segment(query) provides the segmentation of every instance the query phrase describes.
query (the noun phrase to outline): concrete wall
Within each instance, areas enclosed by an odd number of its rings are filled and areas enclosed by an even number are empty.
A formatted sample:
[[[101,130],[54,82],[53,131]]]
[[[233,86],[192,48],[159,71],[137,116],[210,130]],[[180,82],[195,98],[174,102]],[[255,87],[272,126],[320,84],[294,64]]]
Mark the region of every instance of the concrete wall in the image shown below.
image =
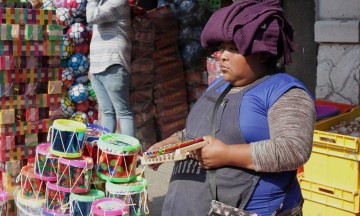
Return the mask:
[[[342,1],[336,0],[317,0],[318,10],[318,19],[314,25],[315,41],[319,44],[317,74],[316,98],[328,100],[341,103],[359,105],[360,91],[359,85],[360,63],[360,1],[358,0],[346,0]]]
[[[304,83],[312,94],[314,95],[316,86],[317,54],[318,44],[314,40],[314,27],[316,15],[315,9],[316,7],[314,0],[283,0],[282,3],[283,7],[288,19],[293,26],[295,33],[295,39],[298,43],[299,46],[297,51],[293,55],[293,63],[285,67],[287,72],[292,75],[296,77]]]

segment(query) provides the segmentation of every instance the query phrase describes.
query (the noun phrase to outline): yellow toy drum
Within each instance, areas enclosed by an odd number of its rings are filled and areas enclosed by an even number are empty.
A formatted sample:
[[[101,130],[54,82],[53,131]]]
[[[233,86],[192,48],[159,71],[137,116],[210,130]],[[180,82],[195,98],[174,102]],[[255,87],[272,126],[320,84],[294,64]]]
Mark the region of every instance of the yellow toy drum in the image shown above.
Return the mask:
[[[51,148],[50,153],[58,156],[70,158],[76,158],[82,156],[83,150],[83,146],[85,137],[86,125],[83,123],[72,120],[62,119],[57,119],[49,129],[47,138],[51,144]]]
[[[20,216],[37,215],[41,215],[42,206],[45,204],[45,197],[44,197],[40,199],[29,199],[24,197],[21,190],[15,190],[14,194],[14,198],[17,209],[17,215]]]
[[[140,145],[139,140],[133,137],[127,135],[121,134],[110,133],[101,135],[98,141],[98,149],[96,169],[96,174],[101,178],[108,181],[115,182],[128,182],[133,180],[136,178],[135,171],[136,169],[137,155],[140,150]]]

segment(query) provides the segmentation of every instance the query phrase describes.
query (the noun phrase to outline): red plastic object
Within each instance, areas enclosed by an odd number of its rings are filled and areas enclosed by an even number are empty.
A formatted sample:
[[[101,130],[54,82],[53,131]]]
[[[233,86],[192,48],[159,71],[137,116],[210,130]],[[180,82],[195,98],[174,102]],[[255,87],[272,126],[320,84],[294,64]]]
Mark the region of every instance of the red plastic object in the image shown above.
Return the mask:
[[[355,105],[351,105],[347,104],[339,103],[323,100],[317,100],[319,99],[315,100],[316,105],[331,105],[335,106],[340,110],[340,114],[341,114],[351,111],[351,109],[355,107]]]

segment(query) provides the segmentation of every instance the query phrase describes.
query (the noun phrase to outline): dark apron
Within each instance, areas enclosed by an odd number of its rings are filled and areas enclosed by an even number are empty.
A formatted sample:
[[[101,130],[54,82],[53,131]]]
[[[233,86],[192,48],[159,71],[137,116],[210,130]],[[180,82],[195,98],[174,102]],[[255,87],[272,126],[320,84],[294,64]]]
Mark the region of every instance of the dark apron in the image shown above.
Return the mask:
[[[167,194],[165,200],[162,213],[163,216],[175,216],[179,215],[188,216],[206,216],[210,209],[211,195],[206,170],[199,166],[198,161],[188,158],[187,160],[175,162]],[[226,166],[216,169],[217,196],[219,201],[234,207],[243,209],[246,205],[254,190],[260,178],[261,173],[246,169],[230,166]],[[216,132],[216,137],[227,144],[240,144],[245,142],[239,127],[239,114],[242,97],[245,92],[268,78],[268,76],[258,80],[245,88],[241,92],[227,94],[219,107],[217,115]],[[203,94],[196,103],[189,114],[186,125],[186,135],[187,139],[192,139],[202,137],[210,134],[211,117],[214,106],[221,93],[214,91],[225,82],[221,81]]]

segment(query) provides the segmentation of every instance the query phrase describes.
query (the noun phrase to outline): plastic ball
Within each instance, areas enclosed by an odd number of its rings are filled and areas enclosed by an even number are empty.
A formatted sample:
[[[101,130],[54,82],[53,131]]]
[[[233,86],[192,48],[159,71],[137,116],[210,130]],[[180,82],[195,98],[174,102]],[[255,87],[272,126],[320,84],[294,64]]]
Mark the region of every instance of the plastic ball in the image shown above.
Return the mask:
[[[84,24],[80,23],[74,23],[68,28],[67,33],[68,38],[76,44],[77,44],[84,42],[86,38],[87,40],[88,34],[88,32]]]
[[[61,59],[68,59],[74,52],[74,47],[72,42],[66,37],[64,37],[62,42],[60,46],[60,55]]]
[[[73,18],[70,13],[68,8],[57,8],[56,11],[56,22],[59,26],[60,25],[67,27],[70,26],[73,22]]]
[[[90,99],[89,101],[89,107],[90,105],[89,109],[93,110],[98,111],[98,105],[97,100],[91,101]]]
[[[89,100],[92,101],[96,101],[96,94],[92,86],[91,82],[87,82],[86,85],[86,86],[88,90],[89,96]]]
[[[86,10],[87,0],[68,0],[66,5],[69,10],[70,10],[71,14],[75,17],[82,15],[84,15]]]
[[[54,3],[54,0],[43,0],[43,3],[41,7],[43,9],[49,10],[56,9],[56,7]]]
[[[81,111],[76,111],[75,114],[74,112],[70,118],[70,120],[79,121],[77,122],[87,123],[87,117],[86,113],[85,113]]]
[[[88,58],[83,54],[81,53],[75,53],[69,58],[68,62],[68,66],[69,70],[73,71],[74,75],[77,76],[78,74],[86,72],[88,70],[89,66]]]
[[[88,99],[88,91],[85,85],[80,83],[75,83],[74,85],[70,86],[69,90],[67,94],[69,98],[70,98],[72,102],[77,103],[81,103]]]
[[[83,43],[77,44],[74,45],[74,50],[76,53],[80,53],[87,54],[89,53],[90,46],[90,42],[89,40],[85,40]]]
[[[62,73],[62,83],[61,83],[64,88],[68,88],[73,84],[75,83],[75,78],[73,72],[67,69],[65,69]]]
[[[72,101],[66,96],[62,98],[61,99],[61,109],[64,116],[69,117],[75,112],[75,107]]]
[[[90,101],[86,100],[81,103],[76,103],[75,105],[75,109],[78,111],[87,112],[89,108],[89,102]]]
[[[88,122],[90,123],[94,123],[95,120],[98,120],[98,112],[95,110],[89,110],[88,112],[87,110]]]

